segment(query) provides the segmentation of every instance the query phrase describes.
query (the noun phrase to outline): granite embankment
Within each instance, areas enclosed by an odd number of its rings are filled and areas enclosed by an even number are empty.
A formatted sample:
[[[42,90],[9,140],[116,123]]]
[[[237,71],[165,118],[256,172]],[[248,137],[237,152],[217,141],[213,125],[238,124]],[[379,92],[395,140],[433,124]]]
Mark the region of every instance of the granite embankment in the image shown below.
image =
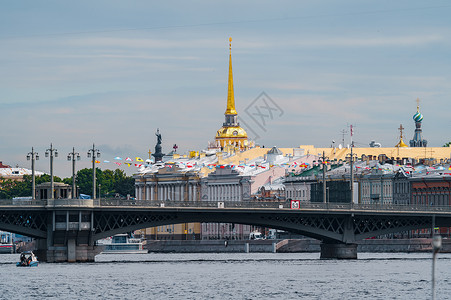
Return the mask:
[[[162,240],[156,241],[152,240],[148,240],[145,247],[149,252],[174,253],[197,253],[248,252],[277,252],[282,253],[305,252],[320,252],[320,241],[311,239],[286,239],[284,240],[259,240],[255,241],[245,240],[240,241],[236,240],[226,241],[222,240]],[[431,245],[431,239],[375,239],[358,241],[358,252],[372,252],[376,253],[391,252],[428,252],[432,250]],[[451,253],[451,239],[444,239],[441,252],[446,252]]]

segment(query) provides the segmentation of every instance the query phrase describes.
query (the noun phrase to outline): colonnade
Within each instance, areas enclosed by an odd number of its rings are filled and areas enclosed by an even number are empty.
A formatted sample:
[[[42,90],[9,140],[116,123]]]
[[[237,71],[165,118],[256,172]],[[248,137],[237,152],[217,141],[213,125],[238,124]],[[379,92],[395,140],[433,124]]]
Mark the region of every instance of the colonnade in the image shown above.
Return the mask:
[[[195,183],[178,182],[172,183],[157,183],[152,182],[151,184],[139,184],[135,186],[135,193],[137,200],[143,200],[152,201],[157,200],[161,201],[165,200],[180,201],[196,201],[200,200],[199,191],[200,193],[199,186]],[[208,201],[242,201],[242,188],[240,184],[232,184],[207,184]]]
[[[197,183],[177,182],[173,182],[163,183],[161,182],[157,183],[153,182],[149,184],[139,184],[135,186],[135,193],[137,200],[145,200],[149,201],[160,200],[185,201],[198,201],[199,197],[198,193],[199,189]]]
[[[207,185],[208,193],[208,200],[211,201],[241,201],[242,199],[242,190],[240,185],[238,184],[209,184]]]

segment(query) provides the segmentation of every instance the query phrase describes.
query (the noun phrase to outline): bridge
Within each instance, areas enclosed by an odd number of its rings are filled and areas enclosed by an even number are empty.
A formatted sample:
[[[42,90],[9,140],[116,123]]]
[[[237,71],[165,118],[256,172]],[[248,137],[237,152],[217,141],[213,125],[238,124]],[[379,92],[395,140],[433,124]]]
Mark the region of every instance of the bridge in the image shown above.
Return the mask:
[[[192,222],[216,222],[254,225],[293,232],[321,240],[321,258],[357,258],[357,241],[371,237],[392,233],[434,227],[451,227],[451,207],[429,206],[411,206],[323,203],[307,203],[294,210],[288,202],[212,202],[208,201],[188,202],[105,199],[69,199],[23,200],[6,199],[0,201],[0,230],[26,235],[37,239],[36,252],[41,261],[54,262],[94,261],[94,257],[101,251],[94,241],[110,236],[149,227]]]

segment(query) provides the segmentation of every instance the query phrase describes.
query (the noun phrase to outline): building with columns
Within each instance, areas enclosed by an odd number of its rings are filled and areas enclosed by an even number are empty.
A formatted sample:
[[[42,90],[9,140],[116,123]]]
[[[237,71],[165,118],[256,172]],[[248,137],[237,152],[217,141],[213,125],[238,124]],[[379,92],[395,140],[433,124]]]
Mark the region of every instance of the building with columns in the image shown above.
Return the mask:
[[[200,173],[179,168],[175,165],[168,165],[157,169],[153,172],[135,175],[135,193],[137,200],[143,200],[152,202],[181,201],[200,201]],[[201,229],[199,223],[183,223],[142,229],[138,233],[149,239],[160,240],[199,240],[201,237]]]
[[[200,173],[184,170],[175,165],[173,166],[166,166],[159,169],[154,173],[146,173],[142,175],[135,175],[135,193],[137,200],[158,201],[200,201]]]
[[[251,186],[252,180],[251,176],[242,176],[237,170],[233,170],[231,166],[221,166],[206,177],[202,178],[201,183],[201,199],[204,201],[246,201],[250,200]]]

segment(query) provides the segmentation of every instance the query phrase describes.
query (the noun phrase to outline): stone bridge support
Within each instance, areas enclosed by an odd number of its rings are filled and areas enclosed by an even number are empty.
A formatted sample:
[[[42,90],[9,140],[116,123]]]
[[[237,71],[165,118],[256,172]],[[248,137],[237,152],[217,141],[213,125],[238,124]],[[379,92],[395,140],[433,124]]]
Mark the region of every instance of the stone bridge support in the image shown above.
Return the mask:
[[[321,249],[321,253],[320,258],[323,259],[357,259],[357,244],[330,243],[324,243],[324,242],[320,245]]]
[[[47,239],[38,239],[36,245],[36,255],[40,261],[52,262],[93,262],[96,255],[101,252],[102,247],[96,246],[92,238],[94,227],[92,226],[93,218],[93,211],[80,210],[78,211],[71,210],[69,211],[53,211],[48,214],[47,235]]]
[[[321,249],[320,259],[357,259],[357,245],[355,242],[356,239],[355,234],[355,224],[354,219],[352,215],[343,216],[341,242],[335,241],[325,240],[324,239],[320,245]]]

